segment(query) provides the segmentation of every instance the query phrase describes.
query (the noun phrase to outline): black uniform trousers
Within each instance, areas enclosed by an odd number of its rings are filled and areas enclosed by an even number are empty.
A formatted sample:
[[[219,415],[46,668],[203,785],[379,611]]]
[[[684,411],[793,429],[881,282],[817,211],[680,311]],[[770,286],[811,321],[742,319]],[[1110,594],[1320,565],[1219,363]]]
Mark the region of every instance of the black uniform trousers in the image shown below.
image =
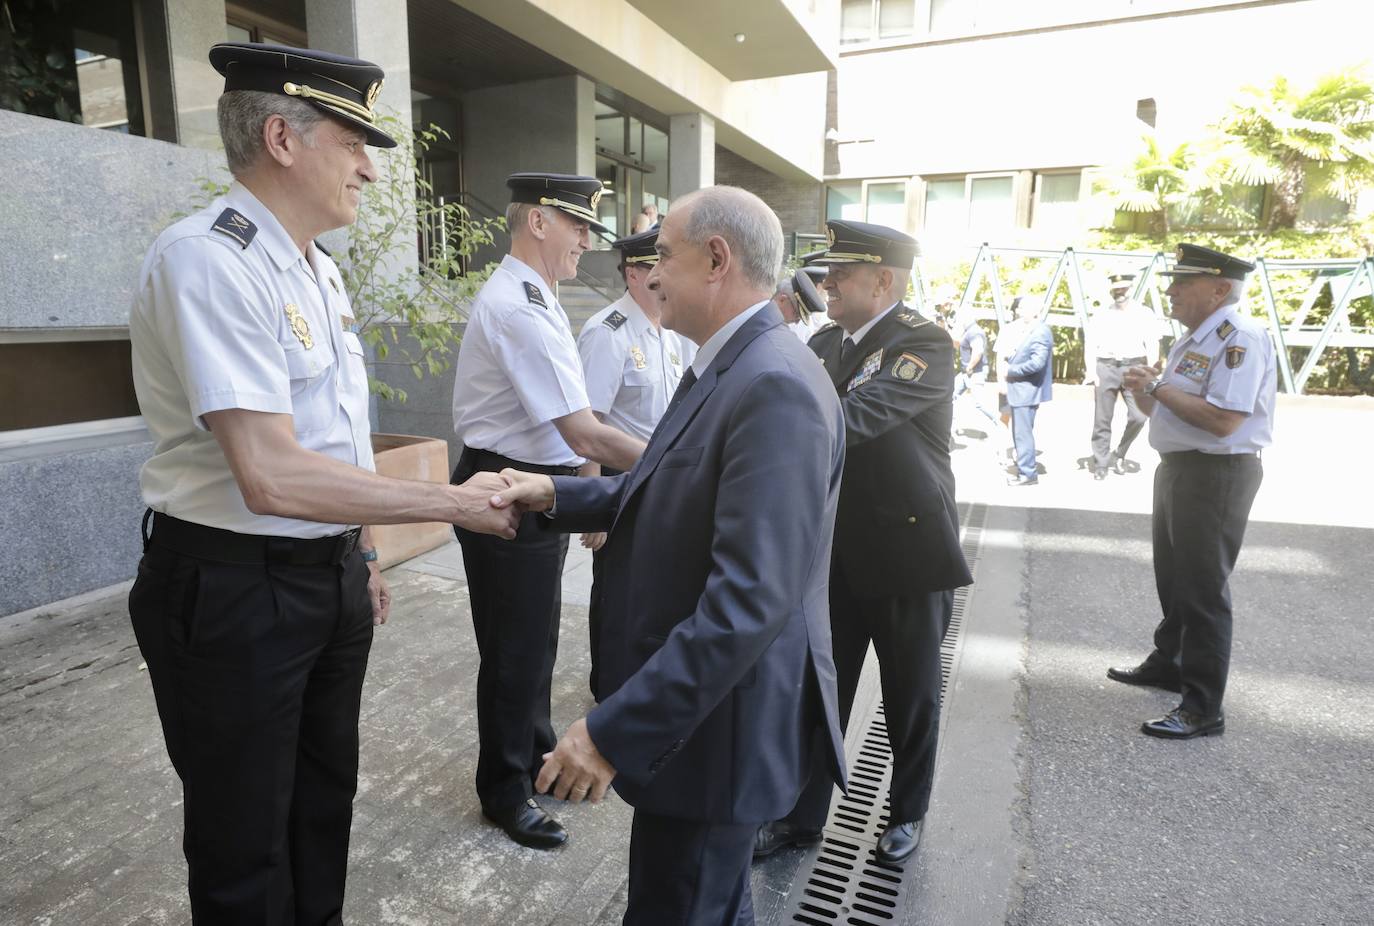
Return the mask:
[[[184,839],[192,917],[197,926],[316,926],[341,923],[351,819],[358,769],[360,699],[373,632],[367,568],[352,543],[327,551],[330,542],[257,537],[207,528],[157,516],[128,602],[139,649],[147,665],[170,759],[184,786]]]
[[[713,823],[683,820],[636,810],[633,816],[629,857],[628,905],[623,920],[624,926],[751,926],[754,922],[750,877],[752,851],[758,824]]]
[[[1144,427],[1147,417],[1139,408],[1134,396],[1123,384],[1124,370],[1133,365],[1145,365],[1146,357],[1139,357],[1125,360],[1099,360],[1096,365],[1095,410],[1091,445],[1094,459],[1094,468],[1107,468],[1111,462],[1112,425],[1118,396],[1124,401],[1127,411],[1127,420],[1115,454],[1123,459],[1131,445]]]
[[[603,548],[592,552],[592,579],[588,617],[590,663],[589,688],[594,699],[598,704],[601,699],[599,693],[599,643],[603,607],[601,601],[605,563]],[[603,466],[600,474],[605,477],[620,475],[623,471]]]
[[[1162,453],[1154,484],[1153,539],[1155,577],[1163,618],[1154,632],[1154,650],[1146,661],[1180,677],[1183,708],[1209,718],[1219,714],[1228,676],[1232,634],[1232,615],[1229,579],[1241,547],[1252,504],[1262,479],[1262,467],[1257,454],[1218,455],[1192,452]]]
[[[474,631],[480,657],[476,699],[479,739],[476,789],[483,809],[496,815],[530,798],[544,756],[557,742],[550,720],[550,689],[559,636],[562,576],[569,536],[543,528],[543,514],[533,513],[522,516],[514,541],[454,527],[462,549]],[[457,485],[476,472],[516,468],[525,471],[569,475],[577,473],[572,467],[541,467],[466,448],[451,479]]]
[[[871,640],[879,662],[884,714],[893,761],[889,798],[891,823],[914,822],[924,818],[930,801],[937,747],[942,673],[939,650],[952,616],[953,591],[920,592],[905,596],[865,597],[845,581],[841,568],[831,570],[830,598],[832,642],[837,679],[839,719],[846,730],[864,661]],[[810,778],[787,821],[802,828],[821,829],[827,818],[833,788],[823,749],[813,748]]]

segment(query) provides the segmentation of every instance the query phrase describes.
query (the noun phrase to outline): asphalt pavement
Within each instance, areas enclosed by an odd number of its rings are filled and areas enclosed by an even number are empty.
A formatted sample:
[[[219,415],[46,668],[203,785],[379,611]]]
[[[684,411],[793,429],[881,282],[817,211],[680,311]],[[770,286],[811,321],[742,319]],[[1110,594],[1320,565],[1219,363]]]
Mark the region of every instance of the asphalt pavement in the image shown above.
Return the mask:
[[[1144,657],[1158,613],[1150,562],[1148,516],[1153,458],[1143,436],[1132,455],[1140,471],[1095,483],[1077,461],[1086,454],[1091,413],[1087,389],[1060,387],[1037,424],[1045,472],[1038,487],[1008,488],[994,450],[999,434],[980,434],[972,408],[960,409],[967,434],[954,454],[961,498],[979,513],[978,560],[948,693],[935,791],[907,905],[893,921],[912,924],[1367,924],[1374,921],[1374,669],[1367,658],[1374,596],[1374,510],[1361,466],[1374,456],[1374,401],[1281,399],[1274,446],[1234,582],[1236,631],[1225,735],[1183,743],[1146,739],[1138,724],[1174,706],[1174,695],[1108,682],[1105,668]],[[452,545],[390,571],[395,618],[377,637],[364,696],[362,768],[351,855],[347,922],[409,926],[618,922],[623,906],[629,808],[614,797],[598,807],[549,804],[574,833],[570,845],[553,854],[521,849],[481,820],[471,786],[476,750],[473,698],[476,664],[460,558]],[[10,926],[188,923],[179,845],[180,801],[119,587],[0,620],[0,923]],[[574,543],[565,580],[563,639],[553,692],[555,726],[563,728],[587,709],[585,628],[589,559]],[[777,923],[798,883],[799,852],[754,870],[760,923]]]

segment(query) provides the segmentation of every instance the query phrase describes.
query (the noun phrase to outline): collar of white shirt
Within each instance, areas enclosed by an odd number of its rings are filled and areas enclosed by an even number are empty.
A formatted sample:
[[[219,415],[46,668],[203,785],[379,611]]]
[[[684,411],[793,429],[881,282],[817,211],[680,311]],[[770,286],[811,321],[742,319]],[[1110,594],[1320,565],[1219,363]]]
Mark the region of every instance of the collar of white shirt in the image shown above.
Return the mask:
[[[1199,344],[1226,319],[1238,311],[1240,302],[1226,305],[1216,310],[1209,316],[1195,329],[1189,333],[1187,340]]]
[[[226,205],[239,212],[258,228],[256,239],[262,243],[278,269],[284,271],[303,259],[303,254],[279,220],[245,185],[235,179],[223,199]]]
[[[771,298],[749,307],[727,322],[700,347],[691,365],[696,378],[700,379],[709,368],[716,356],[731,336],[759,311],[771,303]]]
[[[508,254],[503,257],[499,267],[510,273],[522,282],[527,282],[537,286],[544,297],[547,305],[551,306],[557,304],[556,296],[538,273],[530,266],[512,255]]]
[[[894,303],[876,316],[856,331],[848,336],[853,343],[857,346],[865,336],[869,332],[901,302],[894,302]]]

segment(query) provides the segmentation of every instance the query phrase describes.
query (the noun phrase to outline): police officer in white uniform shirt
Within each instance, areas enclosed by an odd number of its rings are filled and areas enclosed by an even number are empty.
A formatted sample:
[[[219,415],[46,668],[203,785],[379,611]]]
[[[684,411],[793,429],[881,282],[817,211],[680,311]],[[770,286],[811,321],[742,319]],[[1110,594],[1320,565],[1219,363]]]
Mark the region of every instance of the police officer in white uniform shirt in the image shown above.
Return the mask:
[[[218,120],[234,182],[226,196],[161,233],[143,263],[129,320],[136,397],[156,447],[141,473],[145,546],[128,604],[138,644],[147,665],[171,761],[184,786],[184,827],[192,919],[198,923],[340,923],[358,756],[359,705],[374,625],[386,622],[390,599],[365,524],[441,520],[514,536],[515,518],[495,518],[486,477],[465,488],[389,479],[373,473],[365,361],[338,269],[313,238],[355,220],[363,187],[377,176],[364,146],[395,146],[373,123],[372,109],[384,72],[368,62],[310,50],[223,43],[210,50],[211,63],[226,79]]]
[[[1229,579],[1239,553],[1251,507],[1262,478],[1260,452],[1271,443],[1276,390],[1275,350],[1265,328],[1242,309],[1240,299],[1253,264],[1204,247],[1186,244],[1179,247],[1169,289],[1171,313],[1189,332],[1174,345],[1163,369],[1140,366],[1129,368],[1124,379],[1150,420],[1149,441],[1162,457],[1155,478],[1153,510],[1154,568],[1163,617],[1154,634],[1154,649],[1140,665],[1109,668],[1107,677],[1125,683],[1158,687],[1182,693],[1180,705],[1164,717],[1144,723],[1141,731],[1152,736],[1177,739],[1221,733],[1224,729],[1222,702],[1228,674],[1232,632],[1232,615]]]
[[[455,433],[464,446],[452,478],[455,485],[477,474],[510,468],[552,475],[575,475],[587,460],[628,471],[643,450],[644,442],[598,420],[592,410],[577,349],[568,320],[555,295],[555,284],[575,277],[580,256],[589,247],[591,231],[606,232],[595,211],[603,189],[597,178],[549,173],[513,173],[508,179],[512,201],[506,212],[512,248],[475,298],[456,362],[453,407]],[[567,831],[532,799],[532,783],[556,742],[550,720],[550,687],[557,647],[567,535],[542,529],[543,515],[531,514],[522,518],[514,544],[458,527],[481,666],[476,686],[480,749],[475,782],[483,813],[520,845],[551,850],[567,840]]]
[[[1146,422],[1146,417],[1139,409],[1133,395],[1122,383],[1124,372],[1130,367],[1151,365],[1158,359],[1160,332],[1154,315],[1129,294],[1136,276],[1132,274],[1115,274],[1108,279],[1112,303],[1093,312],[1085,333],[1085,363],[1087,371],[1084,382],[1095,387],[1094,421],[1091,441],[1094,478],[1099,481],[1106,478],[1109,468],[1118,474],[1124,474],[1126,453]],[[1114,451],[1111,447],[1112,425],[1118,395],[1126,406],[1127,418],[1120,441]]]
[[[682,374],[697,352],[697,346],[659,321],[659,298],[648,289],[649,273],[659,261],[653,245],[659,240],[657,227],[616,241],[612,246],[620,253],[620,274],[625,283],[625,294],[588,319],[576,341],[587,383],[587,397],[596,416],[607,424],[647,443],[682,380]],[[592,549],[592,594],[586,620],[593,666],[589,683],[594,698],[598,694],[597,675],[600,666],[602,549],[606,534],[582,534],[582,543]],[[583,476],[615,476],[621,470],[591,462],[582,467]]]

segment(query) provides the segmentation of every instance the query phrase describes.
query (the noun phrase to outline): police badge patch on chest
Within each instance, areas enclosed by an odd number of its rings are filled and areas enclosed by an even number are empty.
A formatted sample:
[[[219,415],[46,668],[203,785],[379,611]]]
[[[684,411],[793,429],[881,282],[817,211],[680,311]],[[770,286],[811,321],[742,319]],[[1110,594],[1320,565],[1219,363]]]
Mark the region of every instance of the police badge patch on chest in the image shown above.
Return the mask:
[[[288,303],[283,307],[291,330],[306,350],[312,349],[314,345],[313,337],[310,331],[307,321],[294,303]]]
[[[1212,358],[1204,354],[1188,350],[1180,360],[1174,370],[1175,373],[1195,382],[1200,382],[1205,378],[1209,370]]]
[[[882,362],[883,348],[865,357],[860,369],[850,382],[846,391],[851,391],[856,388],[871,380],[881,368]]]

